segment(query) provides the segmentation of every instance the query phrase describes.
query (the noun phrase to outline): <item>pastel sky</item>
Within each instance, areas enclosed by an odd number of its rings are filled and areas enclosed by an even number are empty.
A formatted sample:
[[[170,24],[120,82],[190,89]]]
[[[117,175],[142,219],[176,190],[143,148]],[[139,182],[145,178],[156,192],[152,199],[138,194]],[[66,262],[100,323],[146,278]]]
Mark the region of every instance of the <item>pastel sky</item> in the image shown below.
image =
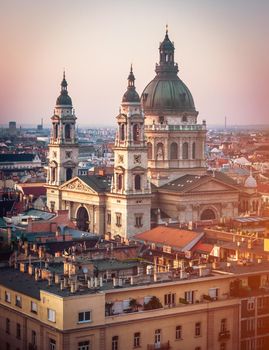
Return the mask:
[[[179,66],[179,75],[192,92],[200,120],[206,119],[209,124],[223,124],[225,115],[229,124],[247,124],[268,123],[269,119],[269,0],[263,0],[222,0],[115,0],[111,1],[93,0],[0,0],[0,125],[14,119],[19,124],[39,124],[42,117],[48,125],[59,93],[63,70],[65,67],[69,93],[72,98],[79,125],[98,126],[113,126],[126,85],[131,61],[133,63],[137,90],[141,94],[145,86],[155,75],[154,68],[158,58],[158,47],[164,36],[166,23],[168,23],[170,39],[175,43],[175,59]]]

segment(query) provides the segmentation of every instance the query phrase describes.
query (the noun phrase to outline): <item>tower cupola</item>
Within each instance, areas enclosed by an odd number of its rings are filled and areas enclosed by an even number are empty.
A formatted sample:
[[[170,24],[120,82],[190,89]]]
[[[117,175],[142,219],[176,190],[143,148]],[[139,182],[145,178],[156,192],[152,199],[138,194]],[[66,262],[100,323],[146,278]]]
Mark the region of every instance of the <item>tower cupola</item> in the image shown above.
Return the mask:
[[[131,64],[130,72],[128,78],[128,83],[127,90],[124,94],[122,100],[122,102],[140,102],[140,99],[138,93],[136,92],[135,85],[135,77],[133,73],[132,65]]]
[[[72,108],[72,100],[68,94],[67,88],[68,84],[65,77],[65,71],[63,74],[63,78],[61,84],[61,91],[59,96],[56,101],[56,106],[71,106]]]

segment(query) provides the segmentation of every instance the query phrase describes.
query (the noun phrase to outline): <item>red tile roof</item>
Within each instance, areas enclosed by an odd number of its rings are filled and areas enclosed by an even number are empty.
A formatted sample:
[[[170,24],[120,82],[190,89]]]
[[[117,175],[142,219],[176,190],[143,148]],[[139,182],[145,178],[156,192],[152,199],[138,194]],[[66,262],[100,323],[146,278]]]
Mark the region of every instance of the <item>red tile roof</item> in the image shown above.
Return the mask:
[[[177,248],[183,248],[194,239],[198,237],[200,234],[193,231],[185,230],[164,226],[159,226],[157,227],[145,232],[137,234],[133,237],[136,240],[142,241],[145,243],[153,243],[161,245],[164,245]]]

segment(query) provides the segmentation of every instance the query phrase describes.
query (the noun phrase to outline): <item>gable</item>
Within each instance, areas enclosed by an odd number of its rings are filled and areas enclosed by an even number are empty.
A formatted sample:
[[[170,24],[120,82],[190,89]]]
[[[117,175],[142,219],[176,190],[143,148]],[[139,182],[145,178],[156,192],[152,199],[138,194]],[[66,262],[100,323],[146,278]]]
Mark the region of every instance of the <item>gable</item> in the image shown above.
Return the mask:
[[[77,177],[75,178],[70,180],[61,185],[60,188],[61,190],[65,190],[77,192],[92,193],[97,193],[92,188],[80,179]]]
[[[216,179],[211,178],[210,180],[204,183],[198,184],[187,192],[193,193],[191,192],[207,192],[226,191],[239,191],[235,187],[225,183],[218,181],[214,180]]]

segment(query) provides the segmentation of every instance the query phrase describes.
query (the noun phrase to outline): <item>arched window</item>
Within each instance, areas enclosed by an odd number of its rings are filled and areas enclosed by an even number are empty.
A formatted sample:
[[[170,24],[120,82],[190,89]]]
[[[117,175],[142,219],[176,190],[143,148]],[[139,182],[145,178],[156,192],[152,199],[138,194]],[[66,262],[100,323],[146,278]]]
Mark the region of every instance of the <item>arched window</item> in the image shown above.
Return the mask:
[[[81,207],[78,209],[77,216],[77,226],[79,230],[84,231],[88,231],[89,227],[89,216],[87,211],[85,207]]]
[[[135,190],[141,190],[141,176],[139,175],[135,175]]]
[[[188,159],[188,143],[186,142],[184,142],[182,146],[182,158],[184,159]]]
[[[187,118],[188,117],[184,116],[183,115],[182,122],[187,122]]]
[[[147,144],[148,152],[148,159],[152,159],[153,154],[152,153],[153,148],[152,147],[152,143],[148,142]]]
[[[214,211],[211,209],[206,209],[202,212],[201,216],[201,220],[212,220],[216,219],[216,217]]]
[[[178,147],[177,143],[173,142],[172,144],[171,142],[170,149],[170,158],[171,160],[178,159]]]
[[[123,186],[123,175],[122,174],[118,174],[118,189],[121,190]]]
[[[121,124],[120,129],[120,140],[124,141],[125,137],[125,125],[123,124]]]
[[[54,138],[57,139],[58,137],[58,124],[54,124]]]
[[[66,181],[70,180],[72,177],[72,169],[71,168],[67,168],[66,171]]]
[[[139,126],[138,124],[134,124],[133,129],[133,140],[135,141],[139,141],[139,135],[140,137],[139,133],[140,134],[139,130]]]
[[[65,127],[65,139],[70,139],[71,137],[71,131],[70,124],[66,124]]]
[[[159,160],[164,160],[164,148],[163,143],[158,143],[157,146],[157,150],[156,159]]]
[[[192,159],[195,159],[196,157],[196,145],[194,141],[192,144]]]

